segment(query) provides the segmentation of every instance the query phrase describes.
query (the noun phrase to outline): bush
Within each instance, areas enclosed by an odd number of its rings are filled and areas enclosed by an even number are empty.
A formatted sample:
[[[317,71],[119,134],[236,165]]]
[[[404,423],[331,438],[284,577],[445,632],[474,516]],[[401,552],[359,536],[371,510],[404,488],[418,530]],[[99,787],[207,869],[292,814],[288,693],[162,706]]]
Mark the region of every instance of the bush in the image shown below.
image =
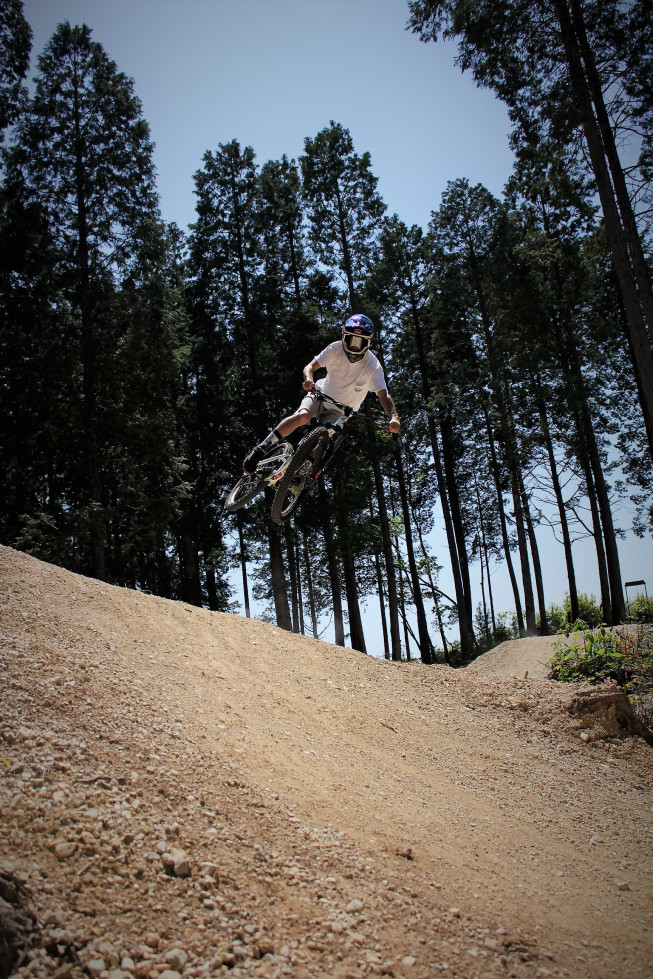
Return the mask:
[[[454,640],[448,644],[448,652],[450,664],[453,667],[459,667],[463,664],[461,644],[459,640]]]
[[[603,621],[602,607],[597,602],[593,595],[589,596],[581,592],[578,596],[579,618],[572,623],[571,616],[571,605],[570,596],[566,594],[562,606],[551,603],[547,609],[547,619],[550,634],[556,633],[560,634],[581,631],[598,627]],[[541,629],[541,622],[538,614],[536,618],[537,628]]]
[[[570,631],[579,631],[583,628],[595,629],[603,623],[603,615],[602,606],[597,603],[593,595],[588,596],[586,593],[578,593],[579,618]],[[567,622],[571,622],[571,601],[567,593],[563,606]],[[575,628],[578,623],[579,628]]]
[[[566,614],[564,608],[552,602],[546,610],[548,627],[551,634],[563,632],[568,626]],[[539,632],[541,629],[541,619],[538,613],[536,616],[536,624]]]
[[[640,594],[628,607],[628,616],[630,620],[636,623],[653,623],[653,599]]]
[[[613,679],[622,685],[628,681],[624,660],[624,649],[622,638],[618,633],[608,632],[604,627],[596,632],[586,631],[568,645],[561,642],[556,643],[556,651],[549,664],[554,679],[564,682],[600,682],[607,679]]]
[[[553,656],[549,662],[552,678],[562,682],[587,682],[595,684],[612,680],[622,686],[642,720],[650,726],[653,720],[653,630],[642,627],[626,632],[607,630],[603,627],[594,631],[587,631],[576,637],[569,645],[558,642]]]
[[[490,650],[504,642],[518,638],[518,629],[516,617],[513,613],[512,622],[508,622],[509,612],[500,612],[496,618],[494,631],[490,626],[490,622],[486,621],[483,609],[479,602],[475,617],[475,634],[477,643],[474,658]]]
[[[501,643],[518,638],[519,632],[516,615],[513,613],[510,623],[508,623],[508,612],[502,612],[497,616],[496,627],[493,633],[493,647]]]

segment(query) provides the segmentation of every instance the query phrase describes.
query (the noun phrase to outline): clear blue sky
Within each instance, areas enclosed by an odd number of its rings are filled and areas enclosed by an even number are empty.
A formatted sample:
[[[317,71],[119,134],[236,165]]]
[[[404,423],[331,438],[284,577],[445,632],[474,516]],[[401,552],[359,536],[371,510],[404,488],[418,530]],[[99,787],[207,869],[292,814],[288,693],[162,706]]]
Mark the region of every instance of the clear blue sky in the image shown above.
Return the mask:
[[[406,0],[24,0],[24,12],[34,34],[34,57],[40,53],[59,22],[86,23],[120,70],[132,78],[152,133],[163,217],[185,229],[194,219],[193,173],[201,167],[203,153],[233,139],[253,147],[259,162],[302,154],[304,137],[311,137],[334,120],[349,129],[357,152],[369,151],[386,206],[408,224],[426,226],[449,181],[464,177],[499,196],[512,168],[507,112],[491,93],[477,89],[471,77],[455,66],[455,46],[439,42],[426,45],[404,29],[409,15]],[[562,550],[545,527],[539,531],[547,600],[561,602],[567,589]],[[630,535],[619,545],[624,580],[645,578],[649,593],[653,590],[653,549],[650,538],[642,542]],[[575,545],[579,590],[598,595],[596,564],[590,541]],[[498,568],[493,583],[497,610],[510,610],[514,607],[506,575]],[[616,519],[623,529],[630,527],[631,511],[626,503],[616,509]],[[447,567],[445,534],[437,533],[435,546],[440,562]],[[441,587],[452,591],[444,571]]]

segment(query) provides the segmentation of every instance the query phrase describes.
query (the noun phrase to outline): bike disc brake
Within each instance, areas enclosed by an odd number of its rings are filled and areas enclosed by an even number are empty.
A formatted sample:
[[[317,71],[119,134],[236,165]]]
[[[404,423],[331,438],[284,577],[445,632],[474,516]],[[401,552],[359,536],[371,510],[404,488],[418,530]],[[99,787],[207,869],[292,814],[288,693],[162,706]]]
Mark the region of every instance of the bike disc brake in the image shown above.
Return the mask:
[[[257,478],[265,479],[269,486],[279,480],[287,468],[294,451],[293,446],[288,442],[285,441],[275,444],[262,461],[258,464],[256,472]]]

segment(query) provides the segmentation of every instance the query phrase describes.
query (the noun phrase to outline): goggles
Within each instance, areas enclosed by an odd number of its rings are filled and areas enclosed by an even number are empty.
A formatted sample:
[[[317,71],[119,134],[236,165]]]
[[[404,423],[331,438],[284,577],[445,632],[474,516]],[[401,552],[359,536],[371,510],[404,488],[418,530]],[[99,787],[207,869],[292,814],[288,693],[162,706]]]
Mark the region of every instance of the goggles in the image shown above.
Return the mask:
[[[362,332],[345,330],[343,332],[343,341],[346,349],[352,353],[364,353],[370,347],[372,339],[372,335],[367,335]]]

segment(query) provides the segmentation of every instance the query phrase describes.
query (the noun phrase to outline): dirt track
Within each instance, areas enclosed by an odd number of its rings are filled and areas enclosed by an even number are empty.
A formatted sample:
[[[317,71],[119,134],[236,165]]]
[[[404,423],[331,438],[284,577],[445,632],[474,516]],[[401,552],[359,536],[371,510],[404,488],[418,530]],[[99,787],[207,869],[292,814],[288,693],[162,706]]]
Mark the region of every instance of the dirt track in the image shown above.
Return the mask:
[[[38,930],[25,939],[21,975],[122,977],[289,976],[501,977],[506,976],[651,977],[653,973],[651,746],[618,727],[611,710],[581,717],[570,711],[576,691],[535,677],[546,639],[507,644],[466,670],[391,663],[283,632],[271,626],[103,585],[0,547],[1,648],[3,696],[0,718],[0,866],[25,884]]]

